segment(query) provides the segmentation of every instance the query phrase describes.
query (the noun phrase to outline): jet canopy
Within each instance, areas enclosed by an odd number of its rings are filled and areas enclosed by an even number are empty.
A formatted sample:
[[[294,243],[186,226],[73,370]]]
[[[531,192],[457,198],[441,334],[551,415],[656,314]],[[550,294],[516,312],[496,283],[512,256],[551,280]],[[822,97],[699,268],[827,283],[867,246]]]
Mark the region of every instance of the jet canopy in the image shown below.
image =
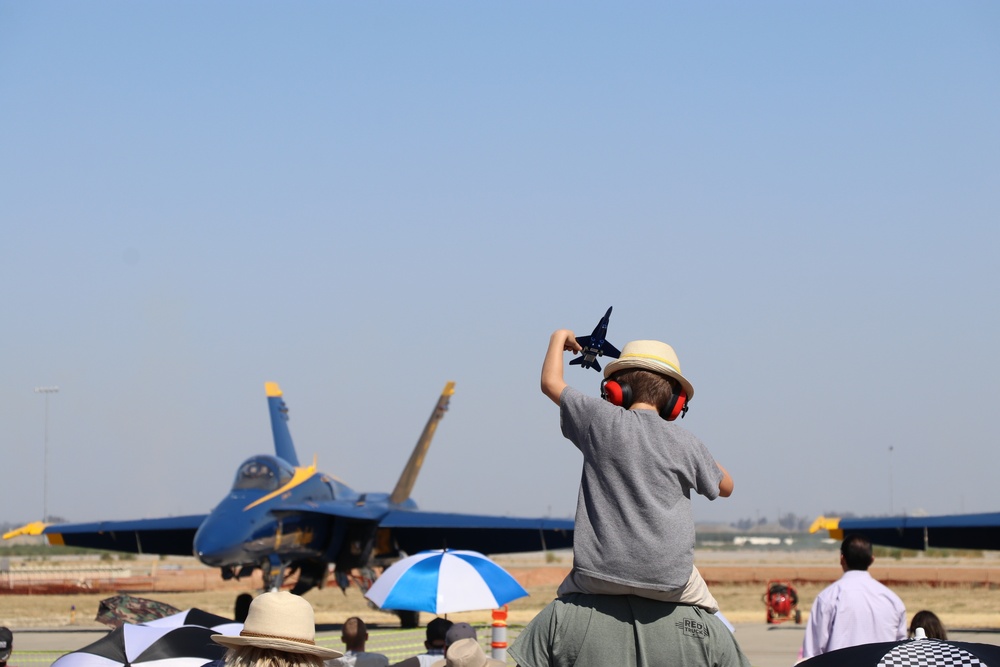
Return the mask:
[[[274,456],[259,455],[246,460],[238,469],[232,490],[247,490],[274,491],[288,483],[293,478],[294,469],[286,463]]]

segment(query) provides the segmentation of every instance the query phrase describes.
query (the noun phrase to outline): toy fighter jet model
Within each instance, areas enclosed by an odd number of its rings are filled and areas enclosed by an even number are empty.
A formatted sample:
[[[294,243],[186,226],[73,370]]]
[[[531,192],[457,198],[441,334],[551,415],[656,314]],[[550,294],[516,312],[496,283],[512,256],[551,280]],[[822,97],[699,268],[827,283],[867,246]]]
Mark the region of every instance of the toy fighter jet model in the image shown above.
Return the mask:
[[[582,346],[581,356],[575,358],[570,361],[570,365],[579,365],[585,368],[593,368],[597,371],[601,372],[601,366],[596,357],[607,355],[614,358],[620,357],[620,351],[605,339],[612,307],[610,307],[595,328],[590,336],[576,337],[577,342]]]

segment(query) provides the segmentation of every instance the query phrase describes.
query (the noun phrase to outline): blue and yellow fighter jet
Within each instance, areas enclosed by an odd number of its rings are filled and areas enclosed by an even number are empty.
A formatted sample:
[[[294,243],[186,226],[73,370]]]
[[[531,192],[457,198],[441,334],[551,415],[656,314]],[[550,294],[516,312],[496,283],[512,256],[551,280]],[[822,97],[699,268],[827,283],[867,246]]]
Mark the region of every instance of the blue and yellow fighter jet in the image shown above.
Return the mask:
[[[266,588],[280,587],[285,576],[297,570],[300,575],[292,591],[298,595],[326,583],[332,563],[338,583],[345,588],[350,570],[388,562],[409,553],[440,548],[473,550],[491,554],[566,548],[572,545],[573,521],[568,519],[518,518],[419,511],[410,495],[434,433],[454,392],[454,382],[447,383],[392,493],[358,493],[335,478],[317,471],[315,460],[311,466],[300,466],[288,426],[288,411],[277,383],[265,384],[276,454],[252,456],[239,466],[232,489],[210,513],[168,518],[53,525],[37,522],[3,535],[5,539],[23,534],[45,534],[50,543],[136,553],[194,555],[204,564],[220,568],[224,579],[247,576],[256,568],[262,569]]]
[[[1000,512],[987,513],[929,516],[905,516],[860,518],[818,517],[808,530],[813,533],[826,529],[832,539],[843,540],[846,535],[857,534],[864,536],[875,545],[920,550],[931,548],[942,548],[984,550],[1000,550]]]

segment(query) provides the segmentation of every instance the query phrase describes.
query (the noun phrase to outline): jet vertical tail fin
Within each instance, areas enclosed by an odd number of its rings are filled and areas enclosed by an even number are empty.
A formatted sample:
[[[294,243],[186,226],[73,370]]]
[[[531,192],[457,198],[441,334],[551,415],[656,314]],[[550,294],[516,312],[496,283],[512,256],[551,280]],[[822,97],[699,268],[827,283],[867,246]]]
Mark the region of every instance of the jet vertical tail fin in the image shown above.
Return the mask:
[[[278,384],[274,382],[265,382],[265,389],[268,402],[276,456],[294,466],[300,466],[288,426],[288,409],[282,397],[282,392]]]
[[[447,408],[451,397],[454,393],[455,382],[449,381],[445,386],[433,411],[389,499],[390,503],[399,504],[409,499],[438,423],[442,419]]]

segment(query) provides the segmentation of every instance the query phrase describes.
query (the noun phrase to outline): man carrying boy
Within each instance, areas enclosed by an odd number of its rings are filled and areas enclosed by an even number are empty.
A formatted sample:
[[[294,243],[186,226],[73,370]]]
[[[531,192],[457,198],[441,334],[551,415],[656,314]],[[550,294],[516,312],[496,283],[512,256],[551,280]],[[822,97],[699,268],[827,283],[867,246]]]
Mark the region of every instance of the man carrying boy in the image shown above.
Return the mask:
[[[710,499],[732,495],[733,479],[696,437],[670,421],[693,396],[693,385],[682,375],[676,354],[670,346],[657,341],[632,341],[625,346],[619,358],[607,365],[604,372],[609,396],[621,405],[586,395],[568,386],[563,377],[563,353],[582,350],[571,330],[553,332],[542,368],[541,390],[560,407],[562,432],[583,454],[584,462],[575,521],[573,569],[556,592],[560,597],[572,593],[631,595],[698,606],[713,614],[719,607],[693,563],[695,533],[690,504],[691,490]]]

